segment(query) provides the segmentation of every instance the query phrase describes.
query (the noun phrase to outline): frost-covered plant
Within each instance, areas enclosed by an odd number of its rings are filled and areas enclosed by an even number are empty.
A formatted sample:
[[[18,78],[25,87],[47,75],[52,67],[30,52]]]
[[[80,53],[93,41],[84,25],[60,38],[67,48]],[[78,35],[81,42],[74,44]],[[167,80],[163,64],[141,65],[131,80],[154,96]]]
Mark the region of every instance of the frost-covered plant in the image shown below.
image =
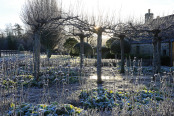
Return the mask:
[[[127,107],[127,110],[130,110],[136,107],[140,107],[143,105],[149,105],[152,101],[154,104],[154,102],[158,103],[164,99],[163,95],[160,92],[152,90],[148,90],[134,91],[132,95],[131,92],[116,92],[114,93],[111,89],[110,91],[106,89],[100,88],[97,89],[93,89],[88,91],[86,90],[82,90],[79,96],[81,103],[87,108],[107,109],[111,109],[116,106],[117,106],[121,109],[124,109],[122,108]],[[133,101],[131,100],[132,98],[133,100]]]
[[[82,104],[87,108],[91,108],[104,109],[113,109],[111,108],[117,105],[114,100],[115,100],[114,94],[112,90],[108,91],[108,90],[101,88],[97,88],[99,89],[93,89],[88,91],[84,90],[82,90],[79,96],[80,99]]]
[[[66,115],[80,115],[86,112],[84,111],[83,110],[83,109],[76,107],[70,104],[59,104],[56,102],[54,102],[49,105],[45,104],[39,104],[35,105],[27,103],[23,103],[20,105],[16,105],[12,103],[11,103],[9,111],[7,113],[8,116],[14,116],[12,115],[21,116],[39,116],[41,115],[48,116],[52,115],[50,116]]]

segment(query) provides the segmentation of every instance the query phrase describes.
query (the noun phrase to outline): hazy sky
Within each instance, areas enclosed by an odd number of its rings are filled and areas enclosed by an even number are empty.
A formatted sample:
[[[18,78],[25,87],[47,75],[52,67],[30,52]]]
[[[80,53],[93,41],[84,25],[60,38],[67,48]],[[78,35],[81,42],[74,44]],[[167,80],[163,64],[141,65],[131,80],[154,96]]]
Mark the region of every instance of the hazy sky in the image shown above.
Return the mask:
[[[63,8],[67,10],[68,10],[69,6],[74,7],[72,6],[76,6],[76,11],[80,11],[82,9],[86,12],[96,14],[100,12],[111,13],[115,13],[117,17],[118,16],[122,18],[127,17],[143,18],[144,20],[144,14],[147,13],[148,9],[151,9],[151,12],[154,13],[154,17],[159,16],[163,16],[167,15],[172,14],[174,13],[174,0],[62,0],[63,2]],[[10,23],[13,25],[16,23],[22,24],[20,17],[21,8],[23,5],[25,1],[26,0],[0,0],[0,29],[3,29],[7,26],[5,25]],[[77,3],[81,2],[80,3],[80,4]]]

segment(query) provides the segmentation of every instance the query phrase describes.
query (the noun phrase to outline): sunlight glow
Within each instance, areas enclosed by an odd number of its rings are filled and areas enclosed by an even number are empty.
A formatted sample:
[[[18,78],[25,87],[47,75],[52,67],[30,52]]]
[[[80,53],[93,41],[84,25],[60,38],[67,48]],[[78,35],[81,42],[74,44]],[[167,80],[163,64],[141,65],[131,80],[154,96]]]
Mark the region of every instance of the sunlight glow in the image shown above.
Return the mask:
[[[119,80],[123,79],[122,78],[122,77],[118,75],[118,76],[115,77],[111,76],[103,76],[101,77],[103,81],[104,80],[116,80],[114,79]],[[97,80],[97,75],[94,75],[89,77],[91,78],[89,79],[93,80]]]
[[[97,31],[100,27],[101,26],[96,26],[93,28]]]

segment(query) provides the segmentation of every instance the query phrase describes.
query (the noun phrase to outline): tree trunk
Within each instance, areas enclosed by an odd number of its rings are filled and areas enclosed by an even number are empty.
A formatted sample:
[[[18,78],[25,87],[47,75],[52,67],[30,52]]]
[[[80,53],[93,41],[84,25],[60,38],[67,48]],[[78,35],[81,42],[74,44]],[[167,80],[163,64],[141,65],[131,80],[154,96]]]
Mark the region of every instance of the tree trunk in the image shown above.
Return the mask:
[[[52,54],[51,50],[49,49],[45,50],[47,51],[47,57],[48,63],[49,65],[49,60]]]
[[[101,61],[102,55],[101,51],[102,43],[102,32],[98,32],[97,35],[98,35],[97,40],[97,83],[100,84],[102,83],[101,72],[101,63],[102,65]]]
[[[161,38],[158,38],[157,42],[158,48],[158,57],[157,68],[157,72],[160,72],[161,68]]]
[[[172,44],[170,40],[169,42],[169,50],[170,62],[170,66],[173,66],[172,59]]]
[[[40,31],[38,31],[34,33],[34,49],[33,53],[34,51],[33,55],[34,69],[34,76],[37,81],[39,78],[40,64]]]
[[[87,42],[86,40],[87,44],[89,40],[88,41],[88,37],[87,38]]]
[[[84,37],[82,35],[80,38],[80,70],[82,71],[83,62],[84,50]]]
[[[153,40],[153,74],[154,74],[158,73],[157,68],[157,66],[158,62],[157,64],[158,60],[157,47],[157,39],[155,37]]]
[[[121,69],[120,73],[124,73],[124,38],[125,36],[124,35],[120,35],[120,40],[121,54]]]
[[[115,59],[117,59],[117,54],[115,54]]]

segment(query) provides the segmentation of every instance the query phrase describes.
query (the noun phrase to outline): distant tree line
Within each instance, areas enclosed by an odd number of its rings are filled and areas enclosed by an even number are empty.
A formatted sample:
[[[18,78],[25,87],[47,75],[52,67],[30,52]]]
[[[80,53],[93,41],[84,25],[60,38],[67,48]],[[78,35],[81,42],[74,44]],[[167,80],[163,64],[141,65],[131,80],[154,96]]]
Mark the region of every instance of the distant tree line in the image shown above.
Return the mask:
[[[9,24],[10,25],[7,25],[5,30],[3,31],[1,31],[0,36],[1,34],[0,39],[0,50],[32,50],[32,40],[28,38],[30,38],[30,36],[29,32],[24,33],[24,30],[21,25],[17,24],[16,24],[13,26]]]
[[[25,32],[24,29],[21,25],[17,24],[13,25],[9,24],[10,25],[7,25],[5,29],[0,31],[0,50],[10,50],[29,51],[33,51],[33,46],[34,44],[33,37],[32,33],[30,29],[25,29]],[[45,30],[43,31],[41,37],[42,35],[41,44],[41,52],[45,52],[45,53],[49,54],[51,53],[47,53],[48,51],[52,53],[53,52],[57,52],[58,50],[58,49],[63,48],[57,45],[61,45],[62,42],[61,41],[62,38],[61,33],[64,33],[58,29],[56,30],[53,31],[55,32],[48,31],[50,30]],[[62,51],[62,49],[61,50],[58,51]]]

